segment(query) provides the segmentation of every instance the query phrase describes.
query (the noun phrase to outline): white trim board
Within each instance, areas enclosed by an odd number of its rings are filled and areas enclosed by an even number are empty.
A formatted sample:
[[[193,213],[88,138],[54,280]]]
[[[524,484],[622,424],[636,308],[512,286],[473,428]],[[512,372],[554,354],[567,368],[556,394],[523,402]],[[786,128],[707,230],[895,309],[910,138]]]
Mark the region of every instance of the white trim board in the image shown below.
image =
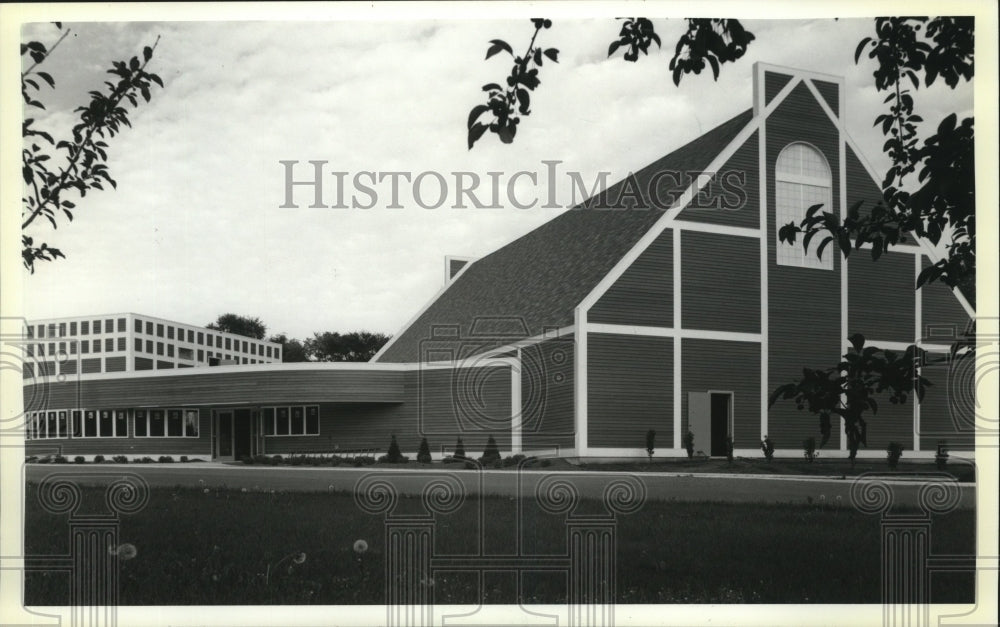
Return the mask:
[[[683,338],[738,342],[748,342],[755,343],[761,341],[761,334],[736,332],[690,329],[678,329],[666,327],[640,326],[599,323],[592,323],[587,326],[590,333],[659,337],[678,337]]]

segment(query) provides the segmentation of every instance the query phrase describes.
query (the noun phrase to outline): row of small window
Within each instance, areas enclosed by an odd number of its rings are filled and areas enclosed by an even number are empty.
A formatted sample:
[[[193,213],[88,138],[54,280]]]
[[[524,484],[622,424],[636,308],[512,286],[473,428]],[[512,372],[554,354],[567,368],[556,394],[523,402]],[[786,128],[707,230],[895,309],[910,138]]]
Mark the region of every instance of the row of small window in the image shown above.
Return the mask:
[[[278,357],[275,347],[262,345],[252,340],[237,340],[219,335],[176,327],[176,340],[204,346],[213,346],[213,340],[215,348],[222,348],[259,356]],[[169,339],[175,339],[175,327],[168,325],[135,319],[134,332]]]
[[[175,346],[169,343],[155,342],[148,340],[144,341],[140,338],[135,338],[134,343],[135,352],[139,353],[143,352],[160,356],[175,357]],[[200,349],[195,350],[185,347],[176,347],[176,358],[184,360],[195,361],[202,363],[208,358],[227,359],[234,359],[233,355],[220,352],[207,351]],[[248,364],[266,363],[263,359],[250,358],[242,357],[242,364]],[[235,359],[240,360],[238,354]]]
[[[125,332],[126,330],[126,318],[94,320],[91,327],[91,321],[53,323],[28,326],[27,333],[29,338],[62,337],[73,337],[78,335],[101,334],[103,329],[104,333]]]
[[[315,405],[308,406],[293,406],[265,407],[262,412],[263,430],[265,436],[319,435],[319,407]]]
[[[66,438],[92,438],[105,437],[120,438],[129,436],[128,411],[123,409],[111,410],[88,410],[75,409],[68,410],[28,412],[26,423],[26,440]],[[133,413],[133,437],[199,437],[199,409],[136,409]]]
[[[91,340],[81,340],[65,342],[48,342],[46,347],[46,343],[26,344],[27,356],[46,356],[68,355],[96,353],[104,352],[120,352],[126,350],[126,337],[108,338],[103,340],[97,339]]]

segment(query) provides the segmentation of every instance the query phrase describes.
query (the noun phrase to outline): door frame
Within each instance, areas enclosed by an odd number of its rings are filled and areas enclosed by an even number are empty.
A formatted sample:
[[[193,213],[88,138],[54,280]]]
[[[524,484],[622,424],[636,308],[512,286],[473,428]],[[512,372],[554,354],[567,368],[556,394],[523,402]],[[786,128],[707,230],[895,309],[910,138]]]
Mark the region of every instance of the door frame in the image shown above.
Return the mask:
[[[726,395],[729,397],[727,427],[727,435],[731,436],[735,439],[735,392],[731,390],[710,390],[705,391],[709,394],[709,407],[711,408],[712,395]],[[709,419],[710,434],[711,432],[712,424],[711,413]]]
[[[227,460],[236,461],[236,412],[242,410],[247,410],[250,414],[248,426],[250,430],[251,454],[252,456],[255,445],[254,439],[258,431],[254,420],[255,414],[255,408],[252,406],[233,406],[235,407],[220,408],[212,410],[212,454],[214,459]],[[220,414],[232,414],[232,427],[230,431],[230,455],[225,456],[219,455],[220,439],[219,431],[221,421]]]

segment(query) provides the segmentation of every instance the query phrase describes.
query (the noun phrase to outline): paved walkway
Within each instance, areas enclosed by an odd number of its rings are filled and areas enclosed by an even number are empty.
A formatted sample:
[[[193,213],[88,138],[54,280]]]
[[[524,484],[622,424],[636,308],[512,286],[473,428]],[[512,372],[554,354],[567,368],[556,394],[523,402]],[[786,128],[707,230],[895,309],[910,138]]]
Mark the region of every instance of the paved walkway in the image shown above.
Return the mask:
[[[851,506],[851,488],[857,481],[837,477],[712,474],[600,472],[589,471],[495,470],[478,471],[431,469],[398,469],[379,467],[263,467],[202,462],[185,464],[75,465],[25,465],[25,479],[36,483],[53,472],[73,474],[84,485],[101,484],[124,473],[140,474],[151,486],[222,487],[290,491],[354,491],[359,481],[386,480],[401,494],[420,494],[432,479],[453,478],[459,482],[467,495],[534,496],[538,490],[548,490],[556,480],[570,482],[581,497],[600,499],[611,483],[626,481],[651,500],[791,503],[823,502]],[[897,476],[892,479],[870,478],[865,485],[873,489],[875,480],[888,487],[894,504],[916,506],[921,500],[921,491],[929,491],[928,482],[917,477],[902,479]],[[958,508],[974,508],[976,504],[975,483],[956,483]]]

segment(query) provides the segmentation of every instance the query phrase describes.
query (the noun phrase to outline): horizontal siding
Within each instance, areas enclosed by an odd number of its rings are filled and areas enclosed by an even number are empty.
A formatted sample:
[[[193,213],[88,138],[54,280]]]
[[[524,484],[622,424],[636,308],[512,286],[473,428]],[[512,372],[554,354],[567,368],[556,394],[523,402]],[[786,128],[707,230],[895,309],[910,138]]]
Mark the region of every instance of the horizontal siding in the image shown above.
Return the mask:
[[[935,450],[938,441],[945,441],[949,448],[956,450],[973,450],[975,442],[976,408],[976,393],[975,366],[973,362],[960,359],[952,363],[934,364],[923,368],[922,373],[933,384],[926,392],[920,408],[920,424],[919,429],[922,450]],[[943,355],[933,355],[934,360],[943,358]]]
[[[350,403],[340,404],[320,403],[320,423],[319,436],[264,436],[264,451],[270,455],[280,454],[284,455],[306,453],[338,454],[370,448],[383,455],[388,449],[391,437],[395,435],[402,451],[416,451],[419,444],[416,414],[412,406],[401,405],[355,404]]]
[[[714,177],[698,196],[693,199],[691,205],[679,213],[678,218],[684,220],[759,229],[760,194],[759,189],[759,140],[758,133],[754,132],[723,166],[719,168]]]
[[[828,368],[839,362],[842,344],[840,328],[840,287],[841,255],[834,255],[834,271],[777,265],[775,251],[776,239],[774,167],[780,151],[790,143],[800,141],[808,142],[822,152],[830,165],[832,181],[839,181],[839,132],[805,86],[799,84],[766,121],[768,188],[768,277],[769,390],[801,378],[802,367]],[[779,401],[768,411],[768,434],[777,448],[799,448],[804,439],[811,436],[819,437],[819,421],[813,414],[798,410],[791,401]],[[833,207],[839,206],[839,188],[833,185]],[[833,438],[828,446],[838,446],[838,442]]]
[[[914,342],[916,333],[915,320],[915,265],[913,256],[907,253],[887,252],[874,262],[868,251],[862,250],[852,255],[848,262],[848,335],[859,333],[872,340],[903,342]]]
[[[866,413],[867,435],[867,450],[884,451],[889,443],[894,441],[903,445],[905,451],[913,451],[913,417],[914,407],[909,397],[906,404],[892,404],[886,396],[880,396],[876,398],[879,405],[877,413]]]
[[[684,328],[756,333],[760,333],[760,243],[757,239],[701,232],[684,231],[681,240],[681,304],[682,308],[681,323]]]
[[[836,83],[814,79],[810,79],[818,91],[835,115],[839,116],[839,85]]]
[[[929,341],[945,342],[961,338],[969,329],[971,320],[953,292],[943,283],[938,280],[921,288],[923,336]],[[930,264],[925,257],[923,261],[925,267]]]
[[[682,339],[682,380],[681,413],[682,433],[688,429],[688,393],[714,391],[733,392],[734,444],[736,448],[756,448],[760,442],[760,344],[756,343],[690,339]],[[695,443],[699,448],[710,443]]]
[[[424,370],[408,373],[407,398],[416,399],[418,433],[452,445],[460,434],[468,445],[481,446],[491,434],[501,449],[510,449],[511,405],[511,371],[509,366],[499,366],[448,370]]]
[[[769,71],[764,73],[765,102],[769,104],[772,100],[791,79],[791,75]]]
[[[667,229],[649,246],[593,306],[588,313],[588,320],[598,323],[623,324],[670,327],[673,323],[673,249],[672,230]]]
[[[673,440],[673,338],[629,336],[591,333],[588,337],[587,371],[588,375],[588,446],[644,449],[646,432],[652,428],[657,432],[656,441],[667,447]]]
[[[575,443],[574,364],[575,347],[574,340],[571,336],[534,345],[521,349],[522,444],[525,450],[543,448],[572,448]]]
[[[361,370],[291,371],[270,370],[222,373],[201,373],[183,376],[128,377],[50,383],[44,384],[48,407],[54,408],[80,406],[81,401],[87,406],[113,407],[191,405],[208,404],[249,404],[316,402],[403,402],[403,372]],[[34,398],[36,385],[25,386],[25,399]]]

